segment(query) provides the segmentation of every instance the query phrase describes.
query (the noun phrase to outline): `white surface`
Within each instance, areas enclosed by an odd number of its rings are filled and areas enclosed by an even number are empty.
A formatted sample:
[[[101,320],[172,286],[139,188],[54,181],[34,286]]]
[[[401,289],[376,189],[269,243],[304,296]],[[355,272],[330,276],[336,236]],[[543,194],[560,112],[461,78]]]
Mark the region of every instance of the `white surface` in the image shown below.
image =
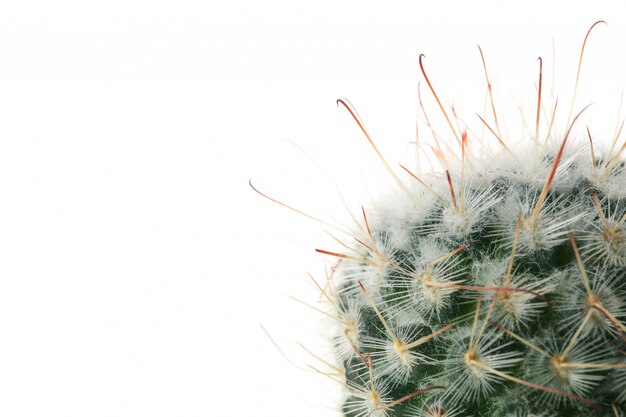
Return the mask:
[[[261,190],[318,216],[344,218],[333,180],[352,203],[366,198],[364,183],[379,166],[347,113],[334,105],[336,97],[346,96],[356,105],[389,161],[410,163],[417,107],[418,55],[425,52],[427,69],[445,105],[455,104],[460,115],[475,126],[474,113],[481,112],[485,86],[476,43],[484,49],[499,104],[514,108],[512,96],[524,100],[522,107],[531,109],[539,55],[544,56],[546,86],[550,85],[553,37],[556,45],[556,82],[562,103],[569,105],[580,45],[587,28],[597,19],[607,19],[609,27],[598,27],[589,41],[576,108],[595,101],[588,123],[599,139],[613,134],[620,91],[626,84],[624,49],[626,18],[623,2],[468,2],[120,1],[91,2],[67,1],[2,1],[0,15],[0,416],[330,416],[338,395],[333,381],[295,369],[280,355],[258,326],[261,321],[281,347],[299,364],[315,361],[297,352],[296,339],[317,347],[316,315],[287,297],[291,295],[313,302],[316,294],[306,280],[306,270],[320,277],[325,259],[315,256],[312,249],[332,245],[319,226],[257,196],[246,184],[250,177]],[[423,91],[432,118],[441,118],[430,95]]]

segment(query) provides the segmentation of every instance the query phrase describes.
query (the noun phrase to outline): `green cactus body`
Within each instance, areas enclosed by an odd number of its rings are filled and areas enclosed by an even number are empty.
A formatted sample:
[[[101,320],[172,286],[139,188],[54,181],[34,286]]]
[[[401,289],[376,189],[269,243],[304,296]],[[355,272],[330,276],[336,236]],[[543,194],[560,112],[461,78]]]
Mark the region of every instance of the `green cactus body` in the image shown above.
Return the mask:
[[[338,260],[329,286],[321,289],[338,324],[333,341],[346,396],[342,407],[344,417],[506,417],[623,416],[626,397],[626,171],[621,155],[625,145],[615,144],[603,154],[575,127],[576,117],[559,133],[554,130],[518,148],[503,147],[496,151],[474,149],[464,134],[458,142],[461,156],[441,174],[393,173],[395,189],[378,204],[365,207],[353,235],[339,252],[317,250]]]
[[[406,199],[419,203],[423,218],[411,216],[411,204],[398,204],[407,210],[384,209],[365,218],[357,245],[344,254],[330,254],[342,258],[335,273],[333,301],[341,325],[336,338],[336,353],[345,370],[347,396],[343,408],[346,417],[383,416],[610,416],[626,399],[625,355],[626,283],[626,200],[619,184],[626,185],[623,163],[611,166],[610,157],[592,160],[587,153],[576,151],[566,156],[539,148],[523,167],[510,161],[481,173],[465,169],[464,176],[454,175],[447,179],[434,177],[429,180],[430,190],[406,187]],[[547,179],[555,168],[554,181]]]

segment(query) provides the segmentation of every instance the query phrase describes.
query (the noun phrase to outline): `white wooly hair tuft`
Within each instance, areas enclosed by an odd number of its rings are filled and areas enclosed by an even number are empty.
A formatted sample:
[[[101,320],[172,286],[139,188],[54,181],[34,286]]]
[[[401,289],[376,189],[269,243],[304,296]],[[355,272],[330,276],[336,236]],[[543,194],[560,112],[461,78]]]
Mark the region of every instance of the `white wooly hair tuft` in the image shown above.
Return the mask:
[[[596,265],[626,267],[626,207],[622,204],[610,203],[606,197],[603,202],[607,208],[606,213],[597,213],[597,211],[592,215],[585,216],[584,220],[586,227],[582,227],[580,233],[581,251],[586,261]]]
[[[526,189],[517,193],[513,192],[508,196],[503,204],[497,207],[497,217],[495,231],[490,234],[506,248],[512,248],[516,232],[517,220],[521,213],[520,231],[518,253],[527,254],[551,249],[567,240],[567,229],[585,215],[580,210],[580,203],[569,206],[564,205],[561,197],[557,197],[543,206],[536,219],[531,218],[532,213],[537,204],[540,194]]]
[[[586,271],[589,281],[591,292],[601,297],[603,309],[590,308],[589,293],[581,278],[581,271],[573,267],[564,275],[570,279],[562,280],[556,299],[555,310],[559,315],[560,327],[570,335],[576,332],[585,316],[589,314],[589,319],[582,332],[582,336],[590,335],[594,336],[615,337],[619,332],[614,319],[623,322],[626,318],[626,285],[623,275],[608,272],[604,268],[598,267]]]
[[[495,390],[495,386],[502,381],[502,377],[472,365],[465,359],[468,352],[468,344],[472,338],[472,328],[465,326],[452,332],[446,337],[451,345],[448,356],[442,362],[444,369],[439,375],[435,375],[435,380],[448,387],[442,396],[443,400],[448,400],[451,404],[472,403],[483,399]],[[507,343],[502,344],[498,343],[502,335],[491,328],[480,340],[474,349],[477,360],[491,368],[500,371],[506,370],[518,364],[522,359],[520,353],[513,351],[507,351]]]
[[[612,353],[604,343],[592,337],[582,340],[569,351],[566,358],[561,358],[563,348],[552,335],[548,334],[535,339],[538,346],[552,356],[547,356],[533,351],[525,361],[527,375],[534,381],[544,386],[553,388],[579,396],[583,396],[587,394],[601,382],[604,378],[603,374],[606,370],[591,367],[587,368],[565,368],[562,363],[589,364],[613,363]],[[576,400],[553,392],[543,392],[541,395],[544,403],[554,407],[567,402],[575,403]]]
[[[349,383],[347,397],[344,403],[344,410],[350,415],[357,417],[389,417],[389,410],[383,407],[386,403],[391,402],[389,395],[389,388],[384,381],[369,381],[365,379],[364,380]]]

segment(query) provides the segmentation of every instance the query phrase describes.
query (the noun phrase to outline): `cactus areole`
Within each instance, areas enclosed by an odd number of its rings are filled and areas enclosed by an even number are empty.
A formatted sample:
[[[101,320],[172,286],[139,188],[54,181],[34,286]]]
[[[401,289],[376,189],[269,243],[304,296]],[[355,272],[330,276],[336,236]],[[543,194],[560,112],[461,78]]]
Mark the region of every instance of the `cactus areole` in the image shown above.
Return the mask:
[[[337,103],[353,117],[391,175],[395,189],[355,217],[355,227],[338,248],[316,249],[336,263],[329,286],[317,281],[325,307],[337,325],[333,339],[336,367],[325,372],[345,387],[341,410],[345,417],[509,417],[626,416],[626,169],[623,157],[626,141],[616,134],[602,151],[586,127],[575,123],[584,109],[573,109],[561,128],[541,111],[541,76],[540,72],[535,135],[521,145],[510,145],[502,136],[493,100],[481,121],[498,146],[487,150],[452,123],[443,105],[440,109],[449,123],[447,153],[441,172],[427,174],[404,168],[396,170],[383,159],[351,105],[343,99]],[[420,66],[431,93],[436,95],[420,56]],[[456,157],[449,157],[449,149],[457,149]]]

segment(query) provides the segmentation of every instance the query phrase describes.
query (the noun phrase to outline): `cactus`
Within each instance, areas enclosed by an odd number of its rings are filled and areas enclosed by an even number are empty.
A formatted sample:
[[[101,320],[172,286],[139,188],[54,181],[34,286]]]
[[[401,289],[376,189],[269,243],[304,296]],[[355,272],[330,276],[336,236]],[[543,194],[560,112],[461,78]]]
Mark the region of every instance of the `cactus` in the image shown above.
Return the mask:
[[[396,186],[380,203],[363,208],[340,250],[316,249],[336,261],[328,286],[315,281],[336,324],[333,342],[338,365],[332,377],[346,387],[342,411],[345,417],[506,417],[622,416],[626,405],[626,169],[622,156],[626,143],[616,137],[607,151],[597,150],[590,132],[575,125],[579,115],[571,114],[561,133],[544,119],[547,130],[540,129],[540,110],[537,114],[535,135],[524,144],[511,146],[502,138],[494,106],[493,121],[481,120],[500,145],[493,151],[480,146],[451,125],[450,146],[459,149],[458,160],[446,159],[443,172],[427,174],[395,170],[383,159],[352,107],[343,99],[337,102],[350,112],[389,171]],[[420,56],[421,71],[436,98],[435,91],[427,76]],[[541,102],[541,77],[538,91]]]

